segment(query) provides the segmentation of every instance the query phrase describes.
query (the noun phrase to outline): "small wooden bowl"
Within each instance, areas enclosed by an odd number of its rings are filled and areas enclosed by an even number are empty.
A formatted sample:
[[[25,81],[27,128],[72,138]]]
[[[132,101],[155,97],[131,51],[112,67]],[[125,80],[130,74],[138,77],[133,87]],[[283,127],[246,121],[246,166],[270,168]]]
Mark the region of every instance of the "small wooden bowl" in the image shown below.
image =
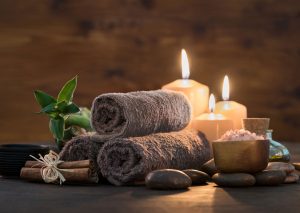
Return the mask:
[[[212,142],[215,163],[217,168],[220,172],[227,173],[241,173],[239,172],[248,173],[255,173],[259,172],[263,170],[267,167],[269,158],[269,140],[255,140],[251,141],[216,141]]]

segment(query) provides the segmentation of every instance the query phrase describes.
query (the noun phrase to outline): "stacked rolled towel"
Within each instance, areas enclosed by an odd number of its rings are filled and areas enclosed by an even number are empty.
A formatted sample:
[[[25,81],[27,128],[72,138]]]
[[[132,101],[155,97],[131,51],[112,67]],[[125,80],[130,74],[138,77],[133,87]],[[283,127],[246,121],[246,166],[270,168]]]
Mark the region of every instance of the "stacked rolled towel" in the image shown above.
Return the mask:
[[[100,95],[94,100],[92,108],[92,125],[96,132],[101,136],[104,141],[114,138],[119,138],[139,136],[143,136],[159,132],[163,132],[178,131],[184,128],[189,124],[191,117],[191,108],[189,103],[184,95],[179,93],[170,91],[157,90],[155,91],[144,91],[125,93],[111,93]]]
[[[84,135],[76,137],[69,141],[64,147],[60,153],[60,159],[64,161],[70,161],[85,160],[90,159],[100,177],[101,173],[99,167],[97,163],[97,156],[101,147],[102,147],[104,143],[102,141],[97,135],[93,134],[94,135]]]
[[[209,144],[205,137],[202,133],[194,131],[182,130],[189,124],[191,117],[191,108],[185,96],[179,93],[168,91],[156,90],[158,91],[147,91],[124,93],[112,93],[100,95],[94,100],[92,108],[92,118],[91,123],[97,134],[77,137],[68,142],[60,154],[62,160],[67,161],[89,159],[93,162],[97,162],[99,167],[99,172],[113,184],[118,185],[130,184],[137,181],[143,180],[148,173],[156,169],[170,168],[177,169],[189,169],[187,168],[199,169],[210,157],[210,151]]]
[[[157,169],[162,169],[169,168],[182,170],[191,168],[195,169],[199,169],[206,161],[210,159],[210,148],[209,143],[203,134],[197,131],[192,131],[184,130],[179,132],[161,133],[154,134],[142,137],[119,138],[111,140],[104,144],[99,153],[97,160],[101,170],[102,175],[111,183],[117,185],[121,185],[130,184],[134,182],[144,180],[145,176],[150,172]]]

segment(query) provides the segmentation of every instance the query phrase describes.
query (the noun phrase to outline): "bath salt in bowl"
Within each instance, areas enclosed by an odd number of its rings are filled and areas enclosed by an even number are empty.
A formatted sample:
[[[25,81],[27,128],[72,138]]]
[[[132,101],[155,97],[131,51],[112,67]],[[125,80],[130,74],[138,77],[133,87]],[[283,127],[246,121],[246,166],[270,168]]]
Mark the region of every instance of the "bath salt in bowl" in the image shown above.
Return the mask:
[[[218,140],[212,143],[215,163],[218,170],[224,173],[235,173],[239,172],[248,173],[255,173],[261,171],[267,167],[269,155],[269,141],[262,137],[243,129],[239,130],[231,130],[227,132]]]
[[[263,140],[266,139],[262,136],[257,135],[254,133],[250,133],[252,132],[242,129],[238,130],[230,130],[225,133],[218,141],[244,141],[259,140]]]

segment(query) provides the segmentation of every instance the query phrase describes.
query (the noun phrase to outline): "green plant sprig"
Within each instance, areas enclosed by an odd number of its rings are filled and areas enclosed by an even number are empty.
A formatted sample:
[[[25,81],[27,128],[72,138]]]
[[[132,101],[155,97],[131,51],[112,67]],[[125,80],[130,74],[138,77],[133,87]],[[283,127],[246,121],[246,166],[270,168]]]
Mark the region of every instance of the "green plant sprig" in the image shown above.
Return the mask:
[[[81,109],[75,104],[72,102],[74,93],[76,89],[77,85],[77,76],[67,82],[63,87],[56,98],[42,91],[38,90],[34,91],[34,95],[36,100],[41,107],[41,111],[38,113],[46,114],[50,118],[49,125],[50,130],[54,137],[59,148],[61,148],[63,144],[63,141],[71,139],[74,134],[72,131],[74,126],[82,128],[88,131],[92,130],[90,123],[90,114],[89,110],[85,108]]]

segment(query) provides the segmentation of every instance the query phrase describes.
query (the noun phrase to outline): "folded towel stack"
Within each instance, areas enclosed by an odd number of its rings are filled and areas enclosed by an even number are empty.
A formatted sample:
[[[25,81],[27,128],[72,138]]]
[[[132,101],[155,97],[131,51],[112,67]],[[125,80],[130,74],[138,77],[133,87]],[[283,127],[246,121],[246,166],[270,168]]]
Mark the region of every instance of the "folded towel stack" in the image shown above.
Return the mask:
[[[90,159],[97,162],[102,175],[106,178],[113,184],[118,185],[130,184],[137,181],[143,180],[147,174],[153,170],[168,168],[179,169],[198,168],[210,158],[210,151],[209,144],[205,137],[202,133],[196,131],[182,130],[189,124],[191,117],[191,108],[185,96],[176,92],[158,90],[156,91],[148,91],[124,93],[115,93],[100,95],[94,100],[92,108],[92,126],[98,134],[78,137],[67,143],[60,155],[63,160],[73,160]]]

